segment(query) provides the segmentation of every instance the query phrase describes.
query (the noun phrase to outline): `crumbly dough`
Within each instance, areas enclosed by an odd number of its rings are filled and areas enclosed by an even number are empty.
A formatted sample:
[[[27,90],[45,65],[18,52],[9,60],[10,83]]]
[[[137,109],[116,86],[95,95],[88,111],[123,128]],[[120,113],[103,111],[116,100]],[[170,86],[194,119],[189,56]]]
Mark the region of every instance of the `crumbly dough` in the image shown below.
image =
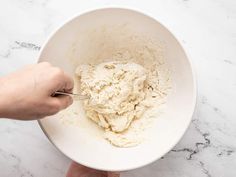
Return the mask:
[[[137,145],[143,141],[142,131],[144,131],[148,126],[153,115],[157,115],[156,110],[159,110],[160,105],[162,105],[166,96],[168,86],[167,82],[169,77],[162,77],[161,73],[164,73],[158,65],[160,73],[155,69],[153,70],[147,70],[142,66],[133,62],[123,61],[112,61],[110,62],[104,62],[97,65],[79,65],[76,70],[77,79],[80,83],[80,91],[82,94],[91,97],[87,100],[84,100],[84,107],[87,117],[94,121],[105,130],[104,137],[106,139],[112,144],[119,147],[131,147]]]
[[[115,61],[102,63],[96,66],[90,65],[81,65],[77,67],[76,73],[80,78],[82,94],[87,95],[91,98],[84,101],[84,107],[86,111],[87,117],[93,120],[99,125],[107,130],[118,133],[124,131],[129,128],[132,121],[141,117],[146,108],[146,106],[140,103],[145,99],[145,87],[147,76],[146,70],[142,66],[135,63],[123,62],[117,62]]]

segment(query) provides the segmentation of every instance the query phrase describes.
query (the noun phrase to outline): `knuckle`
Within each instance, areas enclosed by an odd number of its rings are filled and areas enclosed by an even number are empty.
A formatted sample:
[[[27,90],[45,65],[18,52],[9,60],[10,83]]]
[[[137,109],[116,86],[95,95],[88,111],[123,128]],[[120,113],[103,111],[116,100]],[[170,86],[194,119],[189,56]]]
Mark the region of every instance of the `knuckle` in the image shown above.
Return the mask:
[[[54,77],[58,77],[63,75],[64,73],[62,69],[58,68],[53,68],[53,72],[52,72]]]
[[[34,116],[36,119],[40,119],[46,116],[44,113],[40,112],[36,112],[35,114],[34,112]]]
[[[60,111],[60,107],[61,107],[59,103],[55,102],[57,103],[53,103],[49,108],[50,108],[49,112],[50,114],[54,114]]]
[[[41,105],[43,106],[35,112],[35,117],[38,119],[45,117],[49,115],[52,115],[48,113],[48,109],[45,105]]]
[[[60,108],[64,109],[71,105],[73,103],[73,99],[69,96],[66,96],[61,103],[62,105],[62,107]]]
[[[60,111],[60,107],[62,107],[58,104],[55,104],[53,109],[53,113],[54,112],[56,113]]]
[[[39,64],[42,66],[47,67],[52,65],[48,62],[40,62]]]
[[[55,67],[54,70],[55,73],[59,75],[63,74],[63,70],[59,68]]]
[[[48,112],[52,115],[55,114],[60,111],[60,108],[56,107],[52,107],[54,108],[51,108],[50,112]]]
[[[73,100],[71,96],[68,96],[66,100],[66,107],[72,104],[73,102]]]

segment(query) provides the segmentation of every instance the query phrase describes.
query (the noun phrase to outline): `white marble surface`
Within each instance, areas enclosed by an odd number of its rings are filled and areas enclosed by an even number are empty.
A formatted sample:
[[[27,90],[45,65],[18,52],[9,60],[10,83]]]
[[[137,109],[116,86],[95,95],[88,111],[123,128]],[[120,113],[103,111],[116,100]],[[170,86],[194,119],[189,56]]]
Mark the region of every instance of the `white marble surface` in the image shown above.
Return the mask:
[[[123,173],[121,177],[141,177],[145,176],[152,177],[236,177],[236,171],[236,0],[168,0],[164,1],[134,0],[92,0],[88,1],[68,0],[0,0],[0,76],[12,71],[24,65],[36,62],[39,49],[51,31],[63,21],[72,15],[86,9],[107,6],[118,6],[138,8],[153,15],[173,32],[189,52],[196,67],[199,87],[198,105],[190,127],[183,138],[174,149],[158,161],[143,168]],[[5,120],[0,120],[0,177],[63,177],[69,164],[70,160],[54,148],[45,137],[36,122],[25,122]]]

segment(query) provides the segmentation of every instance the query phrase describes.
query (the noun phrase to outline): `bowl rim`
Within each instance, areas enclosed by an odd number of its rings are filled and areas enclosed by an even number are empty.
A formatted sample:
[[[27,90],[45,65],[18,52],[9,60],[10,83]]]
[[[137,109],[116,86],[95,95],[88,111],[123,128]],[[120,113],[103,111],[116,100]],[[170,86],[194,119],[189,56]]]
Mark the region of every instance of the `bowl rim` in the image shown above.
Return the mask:
[[[135,169],[143,167],[152,163],[158,160],[165,155],[178,144],[180,140],[181,140],[188,129],[192,120],[192,118],[196,110],[197,100],[197,78],[195,66],[191,56],[186,50],[185,48],[175,35],[153,15],[146,10],[139,8],[128,7],[120,6],[112,6],[108,5],[110,6],[105,6],[92,8],[88,8],[77,13],[65,19],[53,30],[50,33],[43,44],[42,44],[39,52],[37,58],[37,63],[41,62],[42,59],[40,57],[45,47],[54,35],[64,26],[69,23],[73,21],[80,16],[83,15],[93,12],[107,10],[124,10],[140,14],[149,18],[153,20],[157,23],[158,23],[167,30],[174,39],[179,44],[183,51],[186,56],[188,62],[189,62],[191,73],[192,71],[193,89],[193,94],[191,115],[190,115],[188,120],[187,125],[177,141],[172,144],[162,155],[150,160],[150,161],[144,164],[131,166],[127,168],[119,168],[113,169],[101,168],[88,164],[81,162],[76,161],[73,157],[71,157],[65,152],[64,152],[58,147],[54,143],[44,128],[42,124],[41,120],[37,120],[38,123],[41,129],[48,139],[53,145],[56,149],[70,159],[78,163],[87,167],[99,170],[106,171],[126,171]]]

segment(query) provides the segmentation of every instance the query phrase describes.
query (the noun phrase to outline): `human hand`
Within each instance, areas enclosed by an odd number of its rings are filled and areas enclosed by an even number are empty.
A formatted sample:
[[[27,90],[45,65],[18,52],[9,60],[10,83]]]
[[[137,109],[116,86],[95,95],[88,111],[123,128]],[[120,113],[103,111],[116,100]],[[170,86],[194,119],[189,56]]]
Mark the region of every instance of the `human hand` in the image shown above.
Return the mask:
[[[120,177],[120,173],[116,172],[111,172],[101,171],[89,168],[81,165],[74,162],[73,161],[67,173],[66,177]]]
[[[19,119],[29,120],[41,118],[50,115],[54,114],[63,109],[69,106],[73,101],[70,96],[62,96],[52,97],[52,94],[56,91],[60,91],[71,92],[73,88],[73,80],[59,68],[51,66],[48,62],[43,62],[41,63],[27,66],[19,70],[4,77],[0,78],[0,117],[12,118]]]

